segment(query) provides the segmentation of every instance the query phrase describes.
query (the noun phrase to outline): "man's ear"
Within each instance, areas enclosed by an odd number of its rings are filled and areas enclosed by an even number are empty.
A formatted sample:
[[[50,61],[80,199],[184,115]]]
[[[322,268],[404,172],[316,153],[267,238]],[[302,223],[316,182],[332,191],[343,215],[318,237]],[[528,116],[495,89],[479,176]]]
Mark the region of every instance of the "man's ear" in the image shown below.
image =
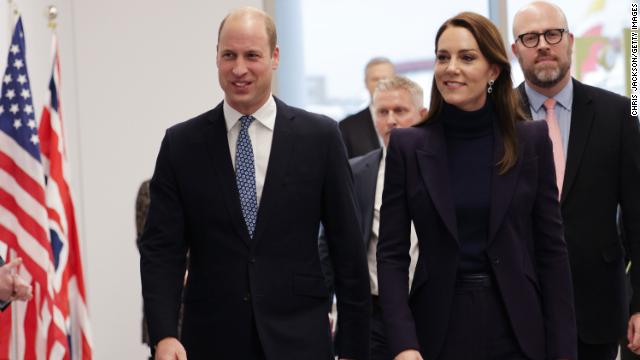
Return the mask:
[[[426,116],[428,112],[428,109],[424,107],[422,107],[419,112],[420,116],[420,120],[424,119]]]

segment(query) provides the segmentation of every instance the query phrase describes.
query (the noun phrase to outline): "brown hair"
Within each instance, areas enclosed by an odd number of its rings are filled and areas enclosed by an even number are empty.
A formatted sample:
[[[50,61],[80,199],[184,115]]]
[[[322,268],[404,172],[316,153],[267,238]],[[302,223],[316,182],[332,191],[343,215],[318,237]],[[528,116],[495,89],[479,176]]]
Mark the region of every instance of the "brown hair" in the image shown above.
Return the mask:
[[[435,41],[436,53],[438,46],[438,40],[445,30],[451,27],[459,27],[467,29],[474,37],[482,54],[490,64],[498,65],[500,72],[493,85],[493,92],[487,95],[492,98],[496,108],[499,128],[503,139],[504,153],[501,159],[497,164],[500,169],[500,174],[506,173],[517,162],[517,141],[515,125],[516,121],[525,120],[527,116],[522,109],[519,95],[513,87],[510,65],[502,38],[498,30],[490,20],[481,15],[471,12],[463,12],[444,22],[438,30]],[[429,111],[424,121],[429,121],[438,115],[442,108],[444,100],[436,85],[436,80],[434,76],[432,87]]]
[[[232,12],[226,15],[220,24],[218,31],[218,40],[222,30],[228,18],[232,16],[243,15],[248,15],[250,14],[257,15],[263,18],[265,25],[265,30],[268,37],[271,54],[273,54],[277,44],[277,33],[275,23],[272,17],[263,11],[256,8],[250,7],[243,7]]]

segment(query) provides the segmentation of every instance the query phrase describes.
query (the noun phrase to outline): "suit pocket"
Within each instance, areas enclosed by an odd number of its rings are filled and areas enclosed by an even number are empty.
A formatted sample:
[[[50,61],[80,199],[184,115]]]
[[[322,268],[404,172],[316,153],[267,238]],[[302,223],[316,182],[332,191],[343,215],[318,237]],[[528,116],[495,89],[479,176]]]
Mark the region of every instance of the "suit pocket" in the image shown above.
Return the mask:
[[[329,297],[329,291],[326,286],[324,277],[318,276],[309,275],[293,274],[293,293],[297,295],[301,295],[306,296],[324,298]]]

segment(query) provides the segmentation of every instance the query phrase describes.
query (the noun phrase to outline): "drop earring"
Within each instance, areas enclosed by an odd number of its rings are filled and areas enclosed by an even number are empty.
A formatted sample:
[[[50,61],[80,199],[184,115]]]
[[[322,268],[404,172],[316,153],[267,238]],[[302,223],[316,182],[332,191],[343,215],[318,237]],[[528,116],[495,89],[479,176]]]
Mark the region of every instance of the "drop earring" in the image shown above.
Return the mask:
[[[494,80],[489,80],[488,83],[487,93],[490,94],[492,93],[493,89]]]

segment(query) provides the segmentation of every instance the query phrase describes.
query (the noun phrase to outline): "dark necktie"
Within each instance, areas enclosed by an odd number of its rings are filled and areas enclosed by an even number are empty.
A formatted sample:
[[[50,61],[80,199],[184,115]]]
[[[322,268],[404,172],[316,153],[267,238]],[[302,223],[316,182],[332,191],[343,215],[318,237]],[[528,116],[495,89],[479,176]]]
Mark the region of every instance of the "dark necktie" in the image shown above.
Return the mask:
[[[249,233],[250,238],[253,238],[256,222],[258,205],[257,207],[256,185],[254,157],[251,141],[248,132],[248,128],[255,119],[253,116],[245,115],[240,118],[241,127],[237,141],[236,148],[236,178],[240,199],[243,216]]]

